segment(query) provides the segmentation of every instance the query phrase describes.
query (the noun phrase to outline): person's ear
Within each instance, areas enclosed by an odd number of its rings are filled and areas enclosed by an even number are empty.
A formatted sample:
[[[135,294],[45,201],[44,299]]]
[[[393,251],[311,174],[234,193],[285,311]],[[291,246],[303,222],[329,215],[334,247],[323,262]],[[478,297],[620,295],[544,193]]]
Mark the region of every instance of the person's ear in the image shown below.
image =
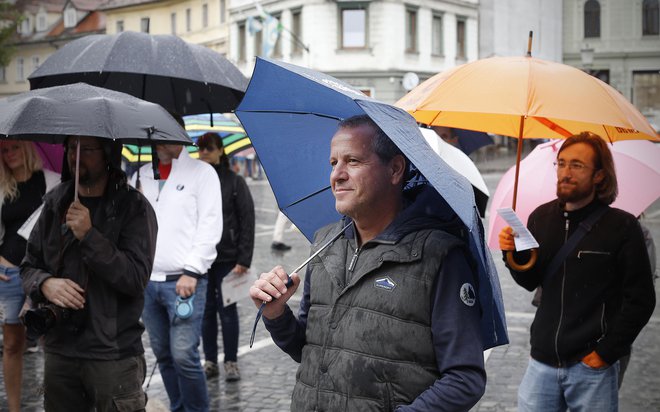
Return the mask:
[[[593,180],[595,185],[601,184],[605,178],[605,173],[601,168],[594,173]]]
[[[390,162],[390,168],[389,168],[391,175],[391,180],[392,184],[396,185],[400,184],[405,177],[406,171],[406,162],[405,158],[401,155],[396,155]]]

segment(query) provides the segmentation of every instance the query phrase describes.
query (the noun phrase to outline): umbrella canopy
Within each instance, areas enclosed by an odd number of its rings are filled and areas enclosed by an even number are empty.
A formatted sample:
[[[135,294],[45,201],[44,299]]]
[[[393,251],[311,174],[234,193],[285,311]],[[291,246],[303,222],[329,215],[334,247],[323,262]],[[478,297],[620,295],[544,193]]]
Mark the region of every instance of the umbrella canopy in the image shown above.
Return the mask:
[[[426,178],[463,221],[470,233],[469,246],[478,264],[480,302],[483,308],[482,329],[486,348],[508,342],[499,282],[492,258],[485,246],[483,230],[474,202],[473,188],[468,181],[445,163],[424,140],[414,119],[402,110],[372,99],[348,85],[330,76],[286,63],[257,58],[254,73],[245,96],[236,113],[248,134],[264,168],[280,208],[310,241],[317,229],[340,218],[334,207],[334,200],[329,186],[330,166],[329,162],[330,142],[340,120],[356,115],[365,114],[375,121]]]
[[[464,153],[468,155],[482,147],[494,144],[493,138],[486,133],[469,130],[455,128],[454,131],[458,139],[458,146]]]
[[[61,173],[64,154],[64,149],[63,145],[59,144],[52,144],[41,142],[34,142],[35,149],[40,156],[42,160],[43,166],[46,169],[53,171],[57,173]]]
[[[583,131],[590,131],[612,141],[637,139],[660,140],[655,131],[641,113],[618,91],[600,80],[574,67],[530,57],[492,57],[465,64],[435,75],[418,86],[398,101],[396,105],[410,112],[417,121],[430,125],[446,126],[487,132],[514,137],[529,138],[564,138]]]
[[[192,115],[183,117],[186,127],[186,132],[195,144],[200,136],[207,132],[216,132],[222,139],[225,153],[228,157],[237,154],[246,149],[251,148],[252,145],[243,128],[239,123],[230,120],[221,114],[215,113],[211,123],[211,115],[207,114]],[[122,155],[125,161],[129,163],[133,163],[138,162],[138,152],[141,162],[148,162],[152,160],[152,150],[150,146],[125,145],[122,151]],[[188,146],[187,150],[194,158],[198,157],[198,146]]]
[[[621,141],[610,146],[616,170],[619,194],[612,206],[625,210],[637,217],[656,200],[660,198],[660,146],[647,141]],[[516,212],[524,223],[533,210],[540,205],[556,198],[557,175],[553,164],[563,141],[554,141],[537,146],[520,164],[520,188],[518,194],[518,206]],[[514,178],[513,166],[501,179],[493,196],[489,210],[488,241],[489,248],[499,249],[498,235],[502,228],[507,225],[496,212],[497,209],[510,206],[513,194]]]
[[[474,188],[475,202],[479,211],[480,216],[484,217],[489,196],[488,187],[476,166],[468,156],[461,150],[446,142],[433,130],[426,128],[419,128],[423,136],[426,141],[431,147],[449,166],[468,179]]]
[[[168,110],[182,115],[202,113],[228,112],[236,108],[245,91],[247,80],[236,67],[220,54],[206,47],[189,43],[174,35],[151,35],[146,33],[125,31],[114,35],[90,35],[70,42],[50,56],[29,78],[32,89],[82,82],[122,92],[159,104]]]
[[[192,143],[185,131],[167,111],[157,104],[147,102],[126,94],[81,83],[71,85],[61,86],[30,91],[0,100],[0,135],[14,139],[20,139],[56,143],[62,142],[67,136],[90,136],[120,140],[122,143],[145,144],[156,142],[188,144]]]

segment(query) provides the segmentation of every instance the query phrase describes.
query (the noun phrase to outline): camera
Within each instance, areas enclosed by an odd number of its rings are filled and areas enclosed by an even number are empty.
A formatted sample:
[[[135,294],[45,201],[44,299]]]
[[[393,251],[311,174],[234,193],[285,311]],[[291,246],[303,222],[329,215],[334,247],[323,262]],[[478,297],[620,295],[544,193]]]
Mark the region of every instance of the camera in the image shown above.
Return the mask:
[[[74,310],[62,307],[49,303],[26,311],[24,318],[24,323],[27,329],[27,334],[32,337],[38,337],[44,335],[51,329],[57,325],[64,328],[65,331],[71,334],[76,335],[80,334],[83,330],[85,318],[84,314],[84,310]]]

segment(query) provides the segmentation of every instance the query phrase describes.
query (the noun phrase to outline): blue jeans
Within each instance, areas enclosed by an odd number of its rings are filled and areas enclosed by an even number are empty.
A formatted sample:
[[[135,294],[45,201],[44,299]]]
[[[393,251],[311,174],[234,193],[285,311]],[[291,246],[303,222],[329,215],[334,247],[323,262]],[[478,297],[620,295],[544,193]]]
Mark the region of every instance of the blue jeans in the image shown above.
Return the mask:
[[[6,267],[0,264],[0,272],[10,279],[6,282],[0,280],[0,311],[2,315],[2,324],[20,325],[21,321],[19,315],[25,301],[25,297],[20,276],[20,271],[18,267]]]
[[[217,342],[218,326],[216,312],[218,313],[221,321],[224,352],[224,363],[229,361],[236,362],[237,357],[239,334],[239,321],[237,307],[236,303],[224,307],[221,287],[223,278],[228,275],[235,266],[235,262],[215,262],[211,267],[207,275],[208,279],[207,297],[202,326],[202,338],[203,348],[206,360],[216,363],[218,362],[218,346]]]
[[[569,410],[573,412],[584,412],[588,411],[601,412],[618,412],[618,378],[619,362],[606,368],[594,369],[580,362],[568,367],[560,368],[552,367],[530,358],[529,364],[518,391],[518,411],[523,412],[556,412]]]
[[[187,319],[181,319],[175,316],[176,281],[156,282],[150,281],[145,292],[145,303],[142,317],[150,339],[152,349],[156,357],[164,384],[170,400],[170,409],[174,412],[208,411],[209,403],[205,376],[201,363],[198,348],[206,296],[207,278],[200,278],[197,283],[193,307],[193,315]]]

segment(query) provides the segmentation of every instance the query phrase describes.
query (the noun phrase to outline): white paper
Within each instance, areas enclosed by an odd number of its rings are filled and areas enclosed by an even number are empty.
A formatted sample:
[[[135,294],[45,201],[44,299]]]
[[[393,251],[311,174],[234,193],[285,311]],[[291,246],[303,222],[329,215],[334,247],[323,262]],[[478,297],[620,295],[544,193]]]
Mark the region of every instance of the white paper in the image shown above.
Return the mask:
[[[18,230],[17,234],[24,238],[26,240],[28,240],[29,236],[37,221],[40,215],[43,208],[43,202],[24,223]]]
[[[223,278],[221,287],[223,300],[223,306],[228,306],[242,299],[249,297],[249,290],[254,280],[252,276],[250,276],[251,272],[249,271],[243,274],[237,274],[236,272],[232,272]]]
[[[515,246],[517,251],[521,251],[539,247],[538,243],[531,233],[518,217],[512,208],[503,208],[496,211],[502,218],[513,230],[516,235],[514,239]]]

